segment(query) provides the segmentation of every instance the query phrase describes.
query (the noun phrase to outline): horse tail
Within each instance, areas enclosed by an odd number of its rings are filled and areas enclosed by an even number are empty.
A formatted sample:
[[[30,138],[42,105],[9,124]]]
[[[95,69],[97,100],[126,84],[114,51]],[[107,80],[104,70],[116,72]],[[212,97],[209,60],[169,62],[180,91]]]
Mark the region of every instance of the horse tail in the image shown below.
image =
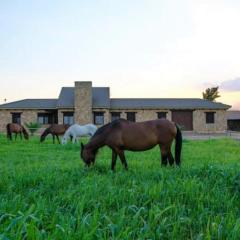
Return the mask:
[[[182,133],[178,125],[176,124],[177,133],[175,139],[176,140],[175,145],[175,161],[176,165],[178,165],[179,166],[181,162],[181,158],[182,144]]]
[[[26,129],[23,125],[21,125],[23,134],[25,139],[29,140],[27,139],[29,139],[29,135]]]
[[[10,127],[11,124],[9,122],[6,127],[7,131],[7,138],[11,140],[12,140],[12,135]]]
[[[46,129],[45,130],[41,135],[40,140],[40,142],[43,142],[48,134],[50,134],[50,130],[51,126]]]

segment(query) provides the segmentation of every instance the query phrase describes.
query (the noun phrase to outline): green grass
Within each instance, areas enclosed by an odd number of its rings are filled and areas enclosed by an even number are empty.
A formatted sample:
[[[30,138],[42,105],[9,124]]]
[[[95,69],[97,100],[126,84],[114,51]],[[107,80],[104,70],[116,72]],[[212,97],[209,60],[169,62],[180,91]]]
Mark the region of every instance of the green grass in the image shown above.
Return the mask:
[[[226,139],[201,141],[184,141],[183,148],[183,163],[181,168],[160,168],[159,148],[140,153],[126,153],[130,171],[124,171],[119,160],[118,160],[115,174],[110,171],[111,152],[106,148],[100,150],[94,167],[86,170],[79,156],[79,146],[70,144],[66,146],[53,145],[49,139],[41,145],[36,137],[28,141],[8,142],[4,136],[0,136],[0,239],[144,239],[240,239],[240,142]]]

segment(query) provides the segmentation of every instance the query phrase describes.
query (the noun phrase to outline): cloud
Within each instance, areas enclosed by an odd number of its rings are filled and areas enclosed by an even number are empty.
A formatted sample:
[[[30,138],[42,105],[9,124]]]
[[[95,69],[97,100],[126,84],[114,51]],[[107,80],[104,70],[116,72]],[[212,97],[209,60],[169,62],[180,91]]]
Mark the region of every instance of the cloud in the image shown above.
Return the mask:
[[[223,81],[220,85],[220,89],[224,91],[231,92],[233,92],[240,91],[240,77],[230,80]]]

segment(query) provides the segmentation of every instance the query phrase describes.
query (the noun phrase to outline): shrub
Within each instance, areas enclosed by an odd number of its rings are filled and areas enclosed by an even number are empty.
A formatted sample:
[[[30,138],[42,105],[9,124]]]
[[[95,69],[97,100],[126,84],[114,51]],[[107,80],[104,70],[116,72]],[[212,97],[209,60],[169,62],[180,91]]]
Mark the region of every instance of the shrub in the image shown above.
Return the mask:
[[[25,124],[30,132],[31,132],[32,136],[41,126],[42,125],[36,122],[31,122],[29,123],[25,123]]]

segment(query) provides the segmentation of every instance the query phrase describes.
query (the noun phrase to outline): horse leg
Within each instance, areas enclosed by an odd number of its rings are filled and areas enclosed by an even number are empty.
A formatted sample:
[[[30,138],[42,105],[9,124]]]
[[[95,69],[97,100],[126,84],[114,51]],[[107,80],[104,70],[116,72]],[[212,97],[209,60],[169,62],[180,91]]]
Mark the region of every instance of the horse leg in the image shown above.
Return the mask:
[[[167,166],[168,161],[167,157],[168,158],[167,152],[165,148],[161,145],[160,145],[161,159],[161,165],[163,166]]]
[[[56,137],[58,141],[59,145],[60,143],[59,136],[57,134]]]
[[[7,138],[12,141],[12,133],[10,132],[8,133],[7,134]]]
[[[117,158],[117,154],[113,149],[112,152],[112,161],[111,170],[114,171],[115,169],[116,162]]]
[[[167,155],[165,155],[161,154],[161,165],[163,166],[167,166],[168,160],[167,159]]]
[[[72,139],[72,143],[75,144],[76,140],[76,135],[73,135]]]
[[[123,150],[118,150],[117,153],[119,156],[123,166],[124,166],[126,170],[128,170],[128,166],[126,160],[125,155]]]
[[[166,145],[165,149],[166,147],[167,152],[167,156],[169,165],[172,166],[174,163],[174,158],[171,152],[171,148],[173,140],[172,142],[172,140]]]
[[[54,145],[55,143],[55,136],[56,135],[52,134],[53,142]]]
[[[17,133],[15,133],[15,142],[17,139]]]
[[[168,159],[168,161],[171,167],[174,163],[174,159],[172,155],[171,151],[170,149],[167,155]]]

